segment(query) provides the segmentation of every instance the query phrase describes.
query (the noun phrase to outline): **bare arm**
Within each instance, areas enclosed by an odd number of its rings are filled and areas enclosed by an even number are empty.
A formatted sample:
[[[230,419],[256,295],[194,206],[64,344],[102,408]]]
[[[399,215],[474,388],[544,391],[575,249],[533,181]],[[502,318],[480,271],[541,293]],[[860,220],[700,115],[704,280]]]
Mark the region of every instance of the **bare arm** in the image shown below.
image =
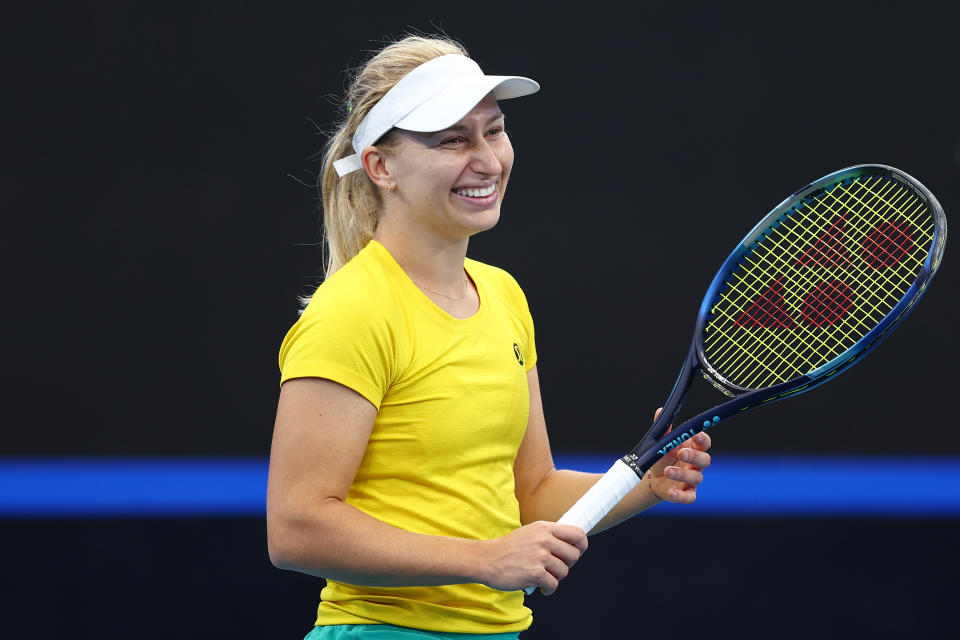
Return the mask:
[[[516,494],[520,505],[521,521],[525,523],[537,520],[556,521],[602,476],[597,474],[555,469],[547,433],[537,371],[536,366],[527,373],[530,392],[530,412],[527,430],[515,463]],[[591,533],[595,533],[613,526],[666,499],[677,502],[692,503],[696,496],[696,487],[702,479],[701,469],[709,465],[710,458],[706,451],[710,445],[709,436],[704,433],[662,459],[652,470],[653,492],[646,481],[641,483],[598,523]]]
[[[433,585],[478,582],[509,590],[538,585],[552,589],[579,554],[576,528],[547,523],[522,528],[496,540],[482,541],[416,534],[396,528],[364,513],[345,502],[346,494],[362,459],[376,415],[376,408],[357,393],[330,380],[307,378],[288,381],[282,385],[271,453],[267,501],[268,552],[274,565],[345,582],[373,586]]]

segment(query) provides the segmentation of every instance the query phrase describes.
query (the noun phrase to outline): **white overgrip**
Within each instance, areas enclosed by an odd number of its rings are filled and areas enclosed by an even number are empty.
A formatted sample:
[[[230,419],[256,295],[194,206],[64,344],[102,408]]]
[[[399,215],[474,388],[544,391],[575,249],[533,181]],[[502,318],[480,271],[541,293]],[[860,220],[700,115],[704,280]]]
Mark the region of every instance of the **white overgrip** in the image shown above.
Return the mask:
[[[558,523],[578,526],[586,533],[590,532],[602,518],[608,514],[633,488],[639,484],[640,479],[632,469],[621,460],[617,460],[611,468],[559,519]]]
[[[611,468],[559,519],[557,523],[578,526],[586,533],[590,532],[602,518],[610,512],[631,490],[639,484],[640,479],[632,469],[621,460],[617,460]],[[531,587],[524,590],[528,595],[535,590]]]

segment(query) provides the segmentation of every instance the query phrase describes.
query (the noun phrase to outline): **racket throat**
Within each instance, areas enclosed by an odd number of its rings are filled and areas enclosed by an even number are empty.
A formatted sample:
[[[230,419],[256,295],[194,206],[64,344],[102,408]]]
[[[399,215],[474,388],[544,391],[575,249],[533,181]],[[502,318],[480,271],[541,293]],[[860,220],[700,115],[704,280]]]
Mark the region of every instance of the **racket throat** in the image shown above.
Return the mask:
[[[737,397],[736,394],[727,388],[718,380],[705,371],[700,371],[703,377],[710,385],[728,397],[733,398]]]
[[[671,437],[662,439],[656,446],[639,455],[632,452],[622,457],[621,460],[635,472],[641,478],[655,462],[705,429],[688,428],[681,432],[672,431],[667,435]]]
[[[702,345],[698,345],[694,348],[699,356],[700,372],[704,380],[717,390],[730,398],[735,398],[739,394],[730,389],[730,383],[721,376],[709,363],[704,355]],[[737,389],[742,392],[744,389]]]

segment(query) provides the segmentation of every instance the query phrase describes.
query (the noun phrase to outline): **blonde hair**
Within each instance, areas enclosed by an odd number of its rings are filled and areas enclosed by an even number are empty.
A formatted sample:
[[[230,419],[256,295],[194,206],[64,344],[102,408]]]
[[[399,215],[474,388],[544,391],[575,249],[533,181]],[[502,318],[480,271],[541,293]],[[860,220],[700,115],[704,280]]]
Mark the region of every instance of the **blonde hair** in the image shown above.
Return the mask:
[[[370,110],[399,80],[416,67],[434,58],[450,54],[468,55],[462,44],[445,37],[411,35],[391,43],[375,54],[353,75],[346,94],[346,117],[339,125],[324,149],[321,190],[326,261],[324,277],[329,277],[362,250],[374,236],[378,225],[383,203],[380,191],[364,171],[356,171],[338,178],[332,162],[353,154],[352,138],[359,125]],[[396,144],[389,132],[377,142],[377,147],[387,152]]]

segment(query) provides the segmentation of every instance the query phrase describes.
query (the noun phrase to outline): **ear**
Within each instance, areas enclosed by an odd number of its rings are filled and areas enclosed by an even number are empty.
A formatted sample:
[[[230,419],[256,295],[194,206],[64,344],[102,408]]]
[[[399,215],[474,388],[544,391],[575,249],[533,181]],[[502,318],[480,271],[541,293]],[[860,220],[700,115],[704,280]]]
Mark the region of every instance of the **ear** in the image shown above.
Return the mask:
[[[386,164],[386,156],[376,147],[371,145],[362,150],[360,156],[361,162],[367,174],[374,183],[380,188],[388,190],[394,188],[396,183]]]

